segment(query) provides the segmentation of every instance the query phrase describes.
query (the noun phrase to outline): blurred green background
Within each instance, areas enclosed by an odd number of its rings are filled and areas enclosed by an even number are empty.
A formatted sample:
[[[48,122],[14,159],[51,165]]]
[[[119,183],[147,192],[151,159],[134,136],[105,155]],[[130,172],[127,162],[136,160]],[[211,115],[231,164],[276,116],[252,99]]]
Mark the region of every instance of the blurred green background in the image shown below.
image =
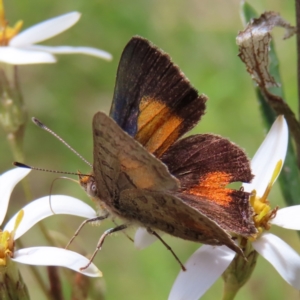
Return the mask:
[[[88,160],[92,162],[92,145],[91,122],[94,113],[101,109],[108,113],[113,93],[116,70],[121,52],[128,40],[137,34],[147,38],[167,52],[199,91],[208,95],[207,113],[194,132],[219,134],[230,139],[245,149],[251,158],[264,138],[265,133],[250,78],[237,55],[238,51],[235,40],[238,31],[243,29],[241,21],[238,0],[171,0],[161,1],[105,0],[23,1],[12,0],[4,2],[8,19],[11,25],[22,18],[25,28],[44,20],[67,12],[76,10],[82,13],[82,18],[72,29],[42,44],[55,45],[93,46],[113,53],[114,59],[111,63],[96,58],[80,55],[58,56],[57,64],[24,66],[19,67],[21,84],[29,117],[35,116],[59,134]],[[161,243],[157,242],[143,251],[136,250],[131,242],[122,233],[107,239],[103,248],[94,261],[104,274],[103,279],[90,279],[93,283],[103,290],[106,299],[166,299],[179,270],[178,264]],[[26,163],[36,166],[60,170],[89,172],[90,168],[54,138],[28,121],[24,143]],[[282,280],[273,267],[260,257],[257,266],[251,279],[239,293],[236,299],[299,299],[299,293]],[[274,35],[277,50],[281,63],[281,70],[287,101],[295,112],[297,107],[295,38],[283,42],[281,38],[283,31],[275,28]],[[71,248],[87,255],[93,252],[100,235],[114,224],[107,221],[99,227],[86,226]],[[278,11],[288,22],[295,23],[294,2],[277,0],[249,1],[258,12],[269,10]],[[60,232],[68,241],[82,220],[76,217],[54,216],[43,221],[49,230]],[[33,172],[28,176],[34,199],[49,194],[52,181],[58,176],[46,173]],[[184,263],[200,245],[166,236],[166,240]],[[71,195],[92,203],[79,186],[69,181],[56,181],[51,193]],[[1,173],[10,168],[13,160],[4,132],[1,132],[0,154]],[[29,231],[22,239],[25,246],[48,245],[37,227]],[[26,203],[20,184],[14,192],[7,217],[11,216]],[[33,299],[44,299],[26,266],[20,267]],[[297,233],[271,228],[281,236],[299,252],[300,245]],[[220,299],[222,294],[222,280],[218,280],[202,299]],[[273,205],[284,205],[277,184],[270,196]],[[46,280],[46,268],[38,267],[41,274]],[[67,271],[60,270],[62,275]]]

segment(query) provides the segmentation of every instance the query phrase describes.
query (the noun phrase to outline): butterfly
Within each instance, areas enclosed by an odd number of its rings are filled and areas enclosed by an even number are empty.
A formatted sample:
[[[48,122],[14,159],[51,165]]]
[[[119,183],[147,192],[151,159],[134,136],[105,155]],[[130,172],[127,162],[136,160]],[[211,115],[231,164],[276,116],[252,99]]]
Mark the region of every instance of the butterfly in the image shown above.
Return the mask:
[[[79,175],[80,183],[104,213],[102,218],[110,217],[120,219],[123,224],[109,230],[106,234],[135,225],[145,227],[150,233],[163,232],[182,239],[212,245],[225,245],[241,255],[243,250],[233,241],[232,234],[248,237],[257,233],[252,219],[253,212],[248,200],[250,195],[242,190],[225,188],[231,182],[251,182],[252,176],[249,161],[244,151],[228,140],[216,135],[208,134],[199,134],[182,137],[199,122],[205,110],[206,95],[199,95],[179,68],[173,63],[168,55],[144,38],[136,36],[132,38],[123,50],[118,68],[112,105],[109,116],[102,112],[97,112],[94,116],[92,126],[94,144],[93,149],[94,164],[91,176]]]

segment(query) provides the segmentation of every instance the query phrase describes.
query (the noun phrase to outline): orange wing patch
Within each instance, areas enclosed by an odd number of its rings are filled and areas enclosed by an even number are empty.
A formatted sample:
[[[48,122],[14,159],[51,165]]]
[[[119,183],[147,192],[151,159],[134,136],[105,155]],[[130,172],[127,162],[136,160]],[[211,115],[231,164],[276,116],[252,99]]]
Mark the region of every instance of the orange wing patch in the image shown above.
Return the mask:
[[[232,199],[232,189],[226,189],[225,186],[231,182],[232,176],[225,172],[221,172],[217,171],[215,172],[211,172],[200,178],[199,185],[193,187],[187,191],[190,194],[203,197],[209,201],[215,202],[219,205],[224,206],[229,206]]]
[[[173,113],[170,109],[166,104],[159,101],[150,97],[145,97],[141,100],[139,108],[140,112],[138,118],[138,131],[135,137],[135,139],[141,143],[149,152],[154,153],[158,158],[179,138],[181,125],[184,120]]]

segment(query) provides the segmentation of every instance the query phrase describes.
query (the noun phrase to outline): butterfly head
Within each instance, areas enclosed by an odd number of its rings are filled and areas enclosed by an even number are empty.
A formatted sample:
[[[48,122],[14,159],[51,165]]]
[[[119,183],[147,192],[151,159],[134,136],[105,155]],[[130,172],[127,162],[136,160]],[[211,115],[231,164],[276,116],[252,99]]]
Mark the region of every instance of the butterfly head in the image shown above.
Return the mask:
[[[81,174],[78,170],[79,181],[80,185],[91,198],[96,198],[97,196],[97,189],[94,174],[88,175]]]

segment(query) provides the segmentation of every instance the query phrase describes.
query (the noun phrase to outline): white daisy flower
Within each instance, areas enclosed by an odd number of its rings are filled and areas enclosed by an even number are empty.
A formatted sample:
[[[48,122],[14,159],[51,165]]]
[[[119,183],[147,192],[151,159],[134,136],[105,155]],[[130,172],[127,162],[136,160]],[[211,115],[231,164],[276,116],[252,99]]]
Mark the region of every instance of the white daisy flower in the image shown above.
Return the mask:
[[[279,116],[273,125],[251,162],[252,170],[255,177],[251,184],[244,184],[244,190],[248,192],[254,191],[254,195],[250,199],[255,211],[255,215],[254,220],[259,233],[257,237],[252,243],[252,247],[262,256],[269,261],[286,282],[293,286],[295,289],[300,290],[300,255],[286,243],[278,237],[266,231],[270,229],[271,225],[276,225],[287,229],[300,230],[300,205],[271,210],[267,198],[271,188],[280,173],[286,154],[288,139],[288,128],[285,120],[283,116]],[[225,246],[219,247],[204,245],[192,255],[185,265],[187,272],[180,272],[173,286],[169,296],[169,300],[177,300],[181,299],[190,300],[196,300],[200,298],[223,273],[228,267],[235,256],[234,252]]]
[[[89,259],[75,252],[61,248],[51,247],[35,247],[16,250],[14,248],[15,240],[19,238],[35,224],[41,220],[53,214],[69,214],[79,216],[86,218],[94,218],[97,216],[95,211],[88,205],[81,201],[72,197],[60,195],[53,195],[51,198],[51,208],[49,204],[49,196],[42,197],[28,204],[21,210],[4,226],[3,231],[0,230],[0,266],[5,266],[8,255],[13,261],[25,264],[48,266],[63,266],[88,276],[95,277],[103,276],[101,272],[92,262],[86,269],[80,269],[89,263]],[[19,168],[15,168],[3,174],[0,178],[0,223],[1,225],[6,214],[11,193],[16,184],[26,176],[30,171],[29,169]]]
[[[36,45],[34,44],[39,43],[55,36],[72,27],[79,19],[81,15],[79,12],[71,12],[39,23],[19,33],[19,32],[23,24],[22,20],[17,22],[14,27],[9,27],[4,14],[3,0],[0,0],[0,62],[15,65],[46,63],[53,63],[57,61],[53,54],[72,54],[77,53],[90,55],[105,59],[106,60],[111,60],[112,56],[107,52],[99,49],[88,47],[55,46],[54,47],[48,46]]]

